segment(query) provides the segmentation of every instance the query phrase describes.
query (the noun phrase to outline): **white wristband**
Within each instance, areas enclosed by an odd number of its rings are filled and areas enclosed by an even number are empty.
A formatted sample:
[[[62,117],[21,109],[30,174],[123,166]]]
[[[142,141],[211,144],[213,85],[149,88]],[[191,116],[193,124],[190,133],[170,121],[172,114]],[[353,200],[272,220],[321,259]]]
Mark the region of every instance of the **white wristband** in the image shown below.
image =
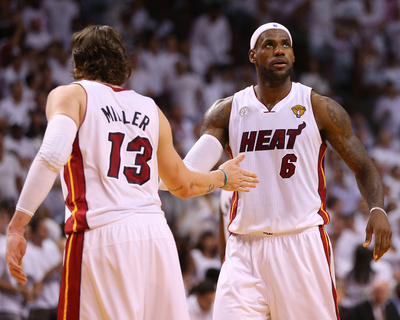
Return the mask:
[[[379,210],[382,211],[387,217],[387,214],[385,210],[383,208],[379,207],[374,207],[370,209],[370,212],[371,214],[373,210]]]

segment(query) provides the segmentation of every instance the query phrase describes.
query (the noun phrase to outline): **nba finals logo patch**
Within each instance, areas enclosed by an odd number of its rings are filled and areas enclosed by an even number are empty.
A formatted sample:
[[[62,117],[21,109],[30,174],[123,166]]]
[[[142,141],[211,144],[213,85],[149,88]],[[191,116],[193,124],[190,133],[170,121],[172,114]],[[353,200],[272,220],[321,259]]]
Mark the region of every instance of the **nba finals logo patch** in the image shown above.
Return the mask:
[[[239,112],[239,115],[242,117],[246,117],[249,113],[249,108],[247,107],[242,107]]]
[[[306,109],[305,107],[300,105],[297,105],[291,108],[291,109],[296,116],[298,118],[299,118],[305,113]]]

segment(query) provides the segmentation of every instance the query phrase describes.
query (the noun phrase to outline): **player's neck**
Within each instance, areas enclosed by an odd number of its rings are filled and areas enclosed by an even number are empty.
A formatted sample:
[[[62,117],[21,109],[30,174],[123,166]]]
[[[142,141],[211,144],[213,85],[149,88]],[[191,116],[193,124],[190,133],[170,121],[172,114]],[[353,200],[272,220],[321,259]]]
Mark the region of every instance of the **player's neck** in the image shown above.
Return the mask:
[[[255,93],[257,98],[261,102],[270,110],[280,101],[288,95],[291,89],[292,84],[290,80],[279,86],[270,86],[263,84],[258,83],[254,88]]]
[[[96,81],[102,84],[107,85],[107,86],[119,89],[123,88],[122,87],[117,85],[112,84],[100,81]]]

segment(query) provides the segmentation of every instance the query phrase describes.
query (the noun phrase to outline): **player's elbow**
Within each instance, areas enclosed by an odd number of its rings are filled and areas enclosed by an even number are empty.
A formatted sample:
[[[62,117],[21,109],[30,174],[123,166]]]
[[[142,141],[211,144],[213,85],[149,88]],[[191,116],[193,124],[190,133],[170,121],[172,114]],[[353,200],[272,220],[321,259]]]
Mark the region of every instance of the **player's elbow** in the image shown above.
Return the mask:
[[[190,192],[179,192],[181,193],[173,194],[182,199],[187,199],[193,196]]]
[[[193,195],[192,191],[189,185],[185,184],[181,184],[180,186],[172,188],[168,188],[168,191],[174,195],[182,199],[186,199],[192,197]]]

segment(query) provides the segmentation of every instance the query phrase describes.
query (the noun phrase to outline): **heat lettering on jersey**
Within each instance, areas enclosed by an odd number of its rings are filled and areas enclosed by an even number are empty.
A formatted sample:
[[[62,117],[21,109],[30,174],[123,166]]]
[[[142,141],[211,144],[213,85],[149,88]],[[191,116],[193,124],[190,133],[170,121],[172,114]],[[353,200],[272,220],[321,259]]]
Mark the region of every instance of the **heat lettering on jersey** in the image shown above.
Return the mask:
[[[277,129],[273,132],[272,130],[261,130],[257,131],[243,132],[239,152],[246,152],[266,150],[283,149],[293,149],[296,141],[297,136],[299,136],[304,128],[306,127],[306,123],[304,122],[295,129]]]
[[[121,123],[137,126],[144,131],[149,123],[150,123],[150,118],[146,115],[142,115],[142,113],[137,111],[132,115],[128,117],[123,109],[120,114],[111,106],[106,106],[105,108],[101,108],[102,111],[106,118],[108,122],[108,123],[113,122],[123,122]]]

